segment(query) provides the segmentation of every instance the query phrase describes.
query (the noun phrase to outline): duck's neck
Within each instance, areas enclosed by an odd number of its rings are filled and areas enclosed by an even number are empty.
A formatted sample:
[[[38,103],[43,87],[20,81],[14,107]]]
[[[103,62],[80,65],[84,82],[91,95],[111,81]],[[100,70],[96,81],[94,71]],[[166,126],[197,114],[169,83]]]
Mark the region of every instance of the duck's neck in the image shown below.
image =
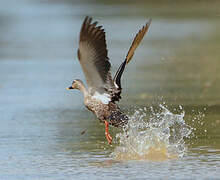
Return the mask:
[[[83,93],[84,98],[88,97],[89,95],[88,91],[83,83],[82,82],[78,85],[78,89]]]

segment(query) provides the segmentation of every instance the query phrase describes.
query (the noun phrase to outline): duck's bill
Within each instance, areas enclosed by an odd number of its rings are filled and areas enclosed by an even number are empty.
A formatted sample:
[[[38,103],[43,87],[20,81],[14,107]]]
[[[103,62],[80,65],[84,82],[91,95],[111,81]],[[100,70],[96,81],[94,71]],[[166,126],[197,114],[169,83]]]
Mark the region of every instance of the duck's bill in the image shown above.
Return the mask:
[[[69,90],[74,88],[71,87],[71,86],[65,89]]]

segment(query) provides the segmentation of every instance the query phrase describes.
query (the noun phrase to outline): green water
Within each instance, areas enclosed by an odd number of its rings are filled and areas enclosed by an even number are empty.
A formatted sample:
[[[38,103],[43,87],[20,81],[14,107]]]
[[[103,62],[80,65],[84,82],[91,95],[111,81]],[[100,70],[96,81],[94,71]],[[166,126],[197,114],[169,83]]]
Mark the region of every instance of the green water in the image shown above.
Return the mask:
[[[0,131],[0,179],[29,179],[132,179],[219,179],[220,171],[220,62],[219,54],[220,50],[220,35],[219,31],[220,23],[220,3],[216,1],[209,2],[203,1],[160,1],[156,2],[146,1],[113,1],[109,2],[99,1],[34,1],[21,1],[17,3],[13,0],[4,2],[0,9]],[[113,73],[123,60],[126,54],[132,39],[148,18],[152,17],[152,23],[149,31],[126,70],[122,80],[123,88],[122,98],[120,105],[131,117],[135,110],[153,107],[157,109],[161,103],[172,113],[172,117],[184,111],[183,121],[192,128],[192,132],[188,138],[184,137],[185,149],[183,157],[177,158],[165,158],[159,159],[149,158],[133,160],[113,158],[112,154],[120,144],[114,137],[121,131],[114,128],[110,129],[115,142],[109,147],[104,136],[104,127],[91,112],[87,111],[83,104],[82,97],[78,91],[65,91],[74,78],[79,78],[85,80],[76,56],[80,27],[85,15],[90,15],[106,29],[107,41]],[[149,122],[150,111],[143,120]],[[160,156],[157,151],[156,156]]]

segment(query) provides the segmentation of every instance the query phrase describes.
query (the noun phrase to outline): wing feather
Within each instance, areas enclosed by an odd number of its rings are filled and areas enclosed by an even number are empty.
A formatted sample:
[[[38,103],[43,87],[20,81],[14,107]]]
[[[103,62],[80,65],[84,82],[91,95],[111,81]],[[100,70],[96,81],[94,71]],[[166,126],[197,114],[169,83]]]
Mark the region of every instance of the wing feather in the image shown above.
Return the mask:
[[[106,86],[111,86],[111,75],[110,71],[111,65],[109,61],[106,43],[104,29],[102,29],[102,26],[96,26],[97,22],[92,23],[92,18],[86,17],[81,27],[80,36],[78,54],[78,58],[81,65],[86,78],[87,84],[90,90],[91,88],[93,92],[97,91],[101,92],[100,91],[106,88]]]
[[[151,18],[146,24],[146,25],[142,27],[136,35],[128,52],[126,58],[126,64],[128,64],[132,58],[136,49],[142,40],[148,30],[151,23]]]
[[[126,64],[128,64],[132,58],[134,54],[135,51],[145,35],[148,30],[151,23],[151,18],[146,24],[146,25],[142,27],[136,35],[133,41],[129,50],[125,59],[118,69],[114,77],[114,83],[118,90],[117,93],[115,93],[114,97],[115,101],[119,101],[122,88],[121,87],[121,77],[124,71]]]

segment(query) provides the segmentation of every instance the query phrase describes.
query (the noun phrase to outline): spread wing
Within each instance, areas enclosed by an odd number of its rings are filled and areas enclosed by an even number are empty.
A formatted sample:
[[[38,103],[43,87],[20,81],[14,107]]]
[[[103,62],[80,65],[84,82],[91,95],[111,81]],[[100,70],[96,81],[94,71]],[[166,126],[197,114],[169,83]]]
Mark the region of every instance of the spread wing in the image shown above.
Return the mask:
[[[96,26],[98,22],[92,22],[92,18],[86,17],[81,27],[80,36],[78,54],[78,58],[84,73],[90,93],[94,93],[96,91],[102,93],[106,91],[105,89],[112,86],[112,80],[110,70],[111,65],[107,54],[106,42],[105,37],[105,33],[101,26]]]
[[[121,90],[121,77],[124,71],[126,64],[128,64],[132,58],[136,49],[140,43],[144,36],[148,30],[151,23],[151,18],[146,24],[146,25],[142,27],[136,35],[128,52],[126,57],[124,61],[120,66],[117,71],[114,77],[114,83],[118,90],[119,90],[117,94],[115,94],[115,99],[117,102],[120,98]]]

